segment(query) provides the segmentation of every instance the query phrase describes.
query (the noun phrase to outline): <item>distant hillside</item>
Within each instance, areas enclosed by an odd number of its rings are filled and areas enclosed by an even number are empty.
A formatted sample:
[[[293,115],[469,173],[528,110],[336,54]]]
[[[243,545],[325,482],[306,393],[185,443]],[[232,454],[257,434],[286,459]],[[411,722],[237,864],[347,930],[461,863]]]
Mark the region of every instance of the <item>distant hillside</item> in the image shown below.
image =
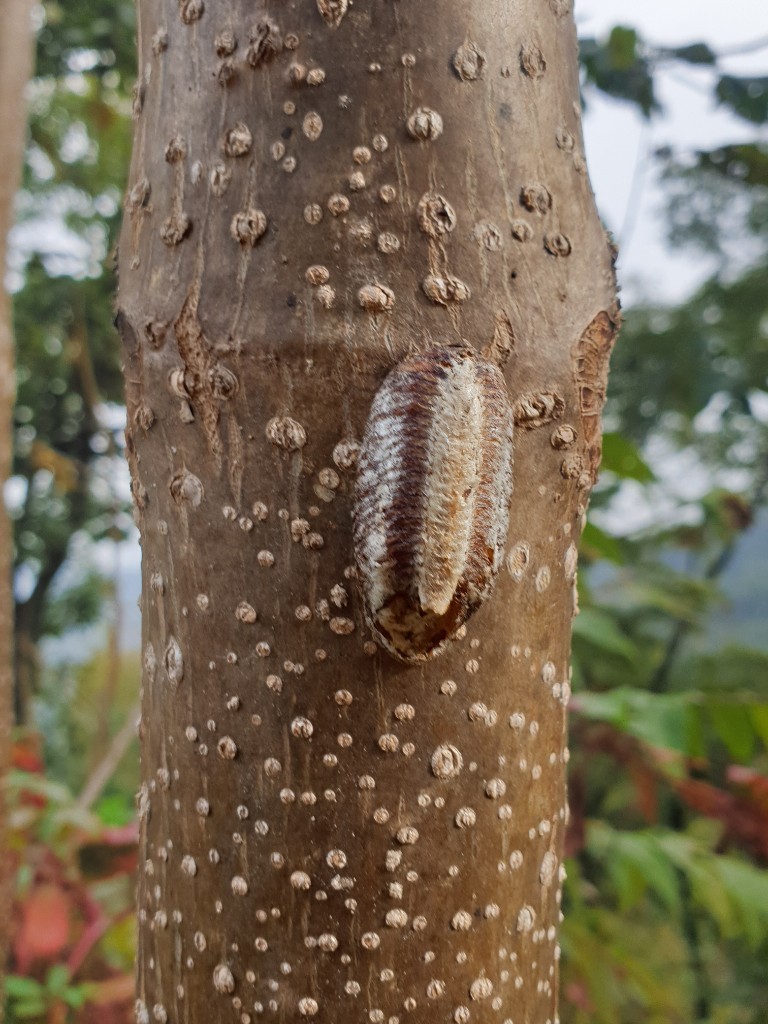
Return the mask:
[[[712,649],[731,642],[768,651],[768,511],[765,511],[739,541],[735,554],[720,582],[727,603],[713,616],[709,631],[700,638],[706,649]]]

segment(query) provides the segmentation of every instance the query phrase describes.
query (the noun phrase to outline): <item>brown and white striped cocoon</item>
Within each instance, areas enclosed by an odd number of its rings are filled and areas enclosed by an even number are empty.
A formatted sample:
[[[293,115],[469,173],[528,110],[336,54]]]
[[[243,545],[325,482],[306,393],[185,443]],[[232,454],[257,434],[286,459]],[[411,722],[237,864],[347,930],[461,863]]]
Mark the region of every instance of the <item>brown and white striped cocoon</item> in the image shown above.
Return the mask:
[[[409,663],[426,661],[438,654],[491,592],[502,558],[507,535],[513,459],[513,417],[505,381],[499,368],[465,345],[439,347],[405,358],[390,372],[375,395],[359,456],[354,512],[354,548],[366,616],[377,641],[396,658]]]

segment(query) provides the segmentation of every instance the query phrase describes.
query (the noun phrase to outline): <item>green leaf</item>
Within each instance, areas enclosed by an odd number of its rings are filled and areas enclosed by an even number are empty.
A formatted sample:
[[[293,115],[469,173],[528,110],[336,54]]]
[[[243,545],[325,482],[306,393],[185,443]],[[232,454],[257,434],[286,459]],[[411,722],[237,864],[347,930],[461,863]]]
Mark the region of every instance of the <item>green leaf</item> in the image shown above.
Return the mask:
[[[716,866],[722,888],[726,891],[733,903],[738,919],[738,933],[744,936],[753,947],[757,948],[764,942],[768,925],[768,876],[763,870],[729,855],[716,858]]]
[[[635,103],[647,117],[658,107],[654,92],[654,80],[648,60],[641,52],[638,35],[634,29],[617,25],[611,32],[607,40],[600,42],[594,39],[584,39],[580,41],[580,58],[588,80],[606,94]]]
[[[697,728],[698,710],[689,694],[654,694],[625,687],[602,693],[579,692],[574,700],[574,711],[596,720],[609,722],[622,731],[651,746],[675,751],[689,756],[698,751],[700,745]]]
[[[84,1006],[88,998],[90,985],[85,984],[81,985],[68,987],[62,994],[62,998],[65,1003],[75,1009],[79,1009]]]
[[[603,822],[589,821],[587,832],[587,845],[590,852],[603,859],[612,875],[624,885],[636,886],[638,879],[642,883],[639,890],[633,893],[630,887],[619,892],[626,911],[645,889],[651,889],[670,912],[675,913],[679,910],[680,900],[678,877],[674,866],[659,843],[658,835],[650,831],[627,832],[611,828]]]
[[[759,867],[733,856],[715,854],[707,847],[688,836],[666,831],[659,831],[659,843],[675,865],[689,877],[696,901],[716,922],[722,935],[727,938],[745,937],[755,948],[764,942],[768,924],[768,874]]]
[[[73,798],[69,790],[64,785],[44,776],[27,772],[11,770],[7,778],[7,783],[12,793],[26,793],[43,797],[53,805],[65,805],[71,803]]]
[[[705,716],[703,712],[703,708],[692,700],[689,706],[690,710],[687,722],[686,756],[690,758],[705,758],[709,755],[708,738],[705,728]]]
[[[113,794],[100,799],[94,809],[99,819],[103,824],[121,826],[133,821],[135,817],[135,811],[129,798],[123,794]]]
[[[768,186],[768,149],[758,142],[723,146],[711,151],[702,151],[697,154],[698,166],[702,170],[715,172],[726,179],[749,185]]]
[[[712,594],[712,586],[692,578],[665,573],[661,567],[654,566],[654,574],[658,583],[645,582],[641,579],[625,589],[637,604],[651,608],[669,617],[693,624],[697,624]]]
[[[636,646],[619,627],[614,617],[607,613],[596,608],[588,608],[581,612],[574,621],[573,634],[575,640],[588,642],[602,650],[629,660],[636,658],[638,652]]]
[[[103,614],[103,604],[106,590],[104,576],[94,569],[85,572],[77,582],[50,595],[46,605],[42,627],[47,636],[61,636],[71,629],[92,624]]]
[[[25,1000],[14,1004],[13,1009],[13,1013],[17,1019],[31,1019],[42,1016],[46,1011],[47,1005],[45,1001],[41,1000]]]
[[[732,937],[738,935],[738,920],[736,909],[730,896],[722,884],[714,855],[694,855],[681,868],[687,875],[691,883],[694,897],[699,904],[714,920],[723,936]]]
[[[711,722],[717,734],[725,745],[729,753],[733,758],[742,763],[748,763],[753,754],[755,745],[755,734],[753,730],[749,709],[739,703],[719,701],[709,701],[707,708]]]
[[[612,67],[617,70],[627,70],[633,65],[637,58],[638,35],[635,29],[623,26],[615,26],[610,33],[606,48]]]
[[[70,980],[70,973],[67,967],[62,964],[55,964],[49,970],[46,976],[46,989],[50,994],[61,997],[68,985]]]
[[[617,564],[623,564],[625,560],[620,541],[615,537],[608,533],[589,520],[583,530],[579,546],[582,554],[587,558],[595,559],[602,558]]]
[[[762,704],[757,705],[752,705],[749,709],[749,713],[752,725],[757,735],[760,739],[764,747],[768,750],[768,705]]]
[[[705,43],[701,42],[664,50],[664,53],[679,60],[692,64],[701,65],[713,65],[718,61],[715,52]]]
[[[25,999],[42,998],[44,994],[44,988],[38,981],[24,976],[14,975],[8,975],[5,979],[5,991],[7,995],[17,999]]]
[[[624,479],[632,479],[645,483],[652,482],[655,478],[653,471],[642,458],[637,448],[631,441],[621,434],[613,432],[603,433],[601,466],[603,470],[609,471]]]
[[[741,117],[756,124],[763,124],[768,118],[768,77],[749,77],[721,76],[716,88],[716,94],[721,103],[728,106]]]
[[[608,722],[619,728],[624,728],[630,712],[629,704],[626,698],[628,691],[624,689],[617,689],[601,693],[584,691],[579,693],[574,700],[574,710],[578,713],[595,720]]]
[[[636,699],[632,701],[632,711],[627,724],[626,731],[649,745],[688,754],[691,743],[691,720],[694,715],[688,695],[657,695],[639,691],[634,694]]]

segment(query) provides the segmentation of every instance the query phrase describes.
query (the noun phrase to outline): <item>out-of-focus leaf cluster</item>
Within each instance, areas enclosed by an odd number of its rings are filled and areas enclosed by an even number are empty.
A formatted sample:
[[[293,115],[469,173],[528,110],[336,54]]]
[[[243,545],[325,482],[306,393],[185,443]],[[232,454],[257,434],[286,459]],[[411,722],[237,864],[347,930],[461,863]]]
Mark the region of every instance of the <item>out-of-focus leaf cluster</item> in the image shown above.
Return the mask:
[[[16,615],[16,709],[19,720],[27,720],[40,679],[38,646],[43,639],[98,620],[105,592],[89,542],[125,537],[131,528],[122,451],[123,383],[111,309],[114,282],[111,253],[115,241],[130,150],[130,90],[135,68],[134,5],[113,0],[87,0],[77,4],[43,3],[38,9],[37,70],[29,89],[29,138],[13,248],[14,309],[18,392],[14,415],[15,447],[10,507],[14,523]],[[61,581],[65,565],[71,569],[75,550],[83,568]]]
[[[133,880],[136,867],[137,831],[124,796],[117,791],[94,809],[82,806],[64,783],[56,782],[45,773],[38,740],[29,733],[18,740],[12,751],[13,768],[5,784],[8,803],[8,845],[4,854],[16,868],[17,875],[10,957],[4,992],[5,1018],[8,1022],[35,1021],[129,1021],[133,1001],[133,964],[134,946]],[[115,799],[123,806],[120,823],[113,823]]]
[[[36,73],[29,87],[29,134],[11,268],[16,343],[17,399],[14,414],[14,465],[8,495],[14,526],[16,618],[16,709],[19,720],[35,725],[20,731],[13,749],[13,769],[6,786],[9,803],[9,847],[4,853],[17,873],[10,955],[4,998],[5,1021],[118,1024],[132,1019],[134,950],[133,883],[136,861],[136,832],[133,810],[137,756],[117,759],[108,778],[93,788],[101,762],[121,735],[138,687],[138,665],[119,656],[115,622],[110,652],[81,665],[46,664],[41,642],[53,636],[71,640],[72,631],[103,620],[116,595],[93,554],[96,543],[117,542],[128,535],[131,524],[122,452],[123,388],[119,348],[112,323],[113,253],[130,150],[131,85],[135,76],[135,17],[133,4],[119,0],[85,0],[80,4],[45,2],[34,10],[39,21]]]
[[[706,42],[699,42],[673,47],[655,45],[642,38],[634,27],[617,24],[604,38],[587,37],[580,40],[580,57],[584,82],[595,87],[608,96],[632,103],[648,118],[662,110],[656,79],[658,70],[671,66],[689,66],[709,69],[712,73],[712,91],[714,100],[741,118],[760,126],[768,120],[768,77],[751,75],[738,76],[722,71],[722,56]]]
[[[710,90],[713,105],[730,110],[741,133],[733,144],[689,152],[668,148],[653,154],[666,198],[670,242],[697,257],[701,251],[720,257],[718,273],[675,308],[648,302],[630,309],[612,362],[602,476],[582,540],[579,594],[581,613],[574,622],[570,855],[562,938],[564,955],[562,1020],[568,1024],[623,1022],[761,1024],[768,1004],[768,980],[763,969],[768,950],[768,592],[765,573],[768,553],[768,158],[762,132],[744,142],[744,124],[762,127],[768,118],[768,78],[725,71],[723,57],[704,43],[670,49],[649,44],[631,29],[615,28],[606,39],[582,43],[584,89],[587,101],[595,88],[653,118],[661,113],[657,78],[670,70]]]

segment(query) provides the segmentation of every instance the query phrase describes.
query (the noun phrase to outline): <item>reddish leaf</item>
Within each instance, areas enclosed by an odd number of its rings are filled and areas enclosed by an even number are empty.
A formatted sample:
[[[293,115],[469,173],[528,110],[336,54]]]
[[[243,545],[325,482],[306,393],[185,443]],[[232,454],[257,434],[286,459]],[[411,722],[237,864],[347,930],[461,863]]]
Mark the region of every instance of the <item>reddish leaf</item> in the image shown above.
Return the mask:
[[[40,774],[44,769],[44,764],[42,756],[41,737],[34,733],[26,733],[14,742],[11,749],[11,764],[14,768],[31,773]]]
[[[45,882],[33,889],[28,898],[21,906],[21,922],[14,943],[17,973],[26,974],[31,964],[38,959],[55,960],[66,946],[70,937],[71,902],[66,893],[58,886]]]
[[[124,846],[138,843],[138,827],[135,822],[131,822],[126,825],[106,828],[101,832],[100,837],[103,842],[109,845],[118,846]]]
[[[730,765],[727,771],[727,778],[729,782],[744,789],[749,798],[753,802],[763,815],[768,816],[768,777],[762,775],[750,768],[740,765]]]
[[[727,775],[731,781],[739,781],[746,790],[742,793],[731,793],[699,780],[687,779],[675,782],[675,789],[688,805],[704,815],[720,820],[724,826],[723,840],[727,844],[734,844],[750,852],[755,859],[762,863],[768,862],[768,814],[766,808],[768,781],[748,769],[739,769],[732,765]]]
[[[629,768],[630,774],[636,790],[639,810],[648,822],[653,823],[657,821],[658,813],[658,785],[656,773],[638,759],[630,763]]]
[[[687,778],[678,781],[675,785],[676,790],[683,800],[691,807],[706,816],[716,818],[726,822],[731,811],[732,799],[731,795],[709,783],[695,779]]]

